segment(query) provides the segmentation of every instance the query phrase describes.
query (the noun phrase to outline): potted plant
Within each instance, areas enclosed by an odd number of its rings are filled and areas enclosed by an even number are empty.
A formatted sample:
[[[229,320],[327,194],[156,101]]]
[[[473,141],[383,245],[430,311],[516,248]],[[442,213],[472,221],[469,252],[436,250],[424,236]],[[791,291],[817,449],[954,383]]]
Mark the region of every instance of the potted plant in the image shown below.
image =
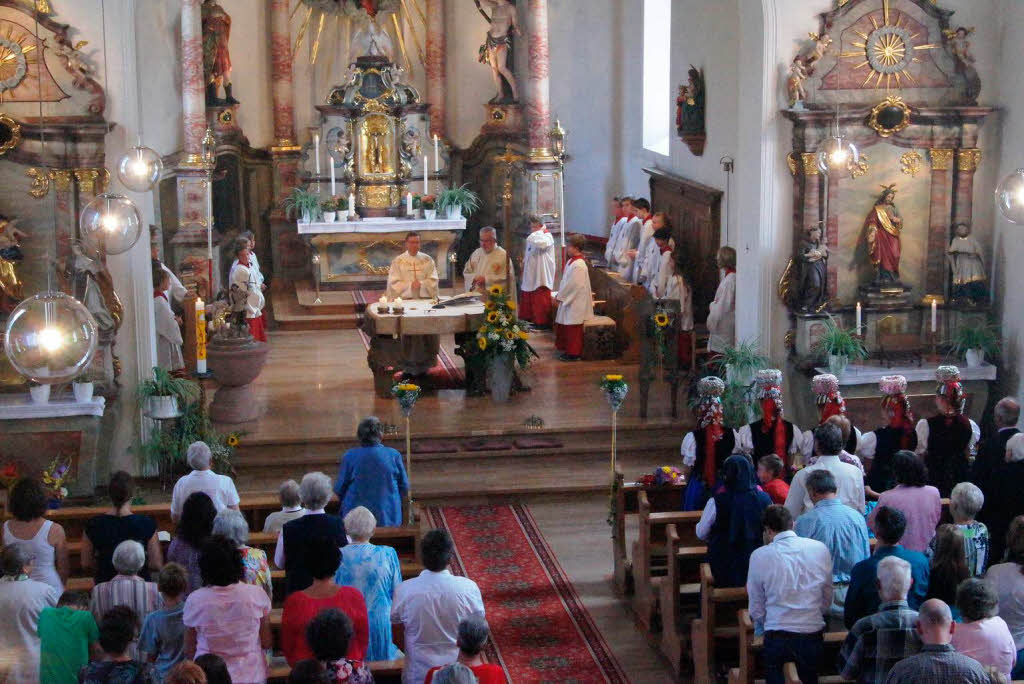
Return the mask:
[[[746,387],[752,384],[757,371],[770,365],[770,359],[759,352],[756,342],[741,342],[735,346],[725,347],[718,359],[712,362],[720,368],[724,367],[726,382]]]
[[[838,376],[842,374],[851,360],[862,360],[868,357],[867,351],[862,342],[852,329],[848,331],[836,324],[835,320],[830,318],[825,324],[825,330],[814,346],[825,357],[830,372]]]
[[[422,207],[425,220],[436,220],[436,210],[437,196],[432,194],[429,194],[420,196],[418,195],[414,197],[414,207]]]
[[[221,434],[214,430],[208,413],[200,400],[185,406],[179,419],[165,425],[164,429],[150,431],[149,441],[137,445],[135,449],[140,458],[140,466],[145,472],[158,474],[162,487],[167,488],[189,470],[186,458],[188,446],[195,441],[204,441],[210,448],[213,456],[211,469],[220,474],[234,474],[232,458],[240,443],[238,433]]]
[[[324,222],[329,223],[335,222],[337,215],[338,206],[337,199],[332,197],[325,200],[321,203],[321,208]]]
[[[471,216],[479,207],[480,201],[478,195],[472,191],[465,184],[456,188],[443,190],[438,197],[436,204],[436,208],[447,213],[448,220],[456,220]]]
[[[29,381],[29,387],[30,399],[33,404],[45,404],[49,402],[51,387],[49,384],[42,384],[35,381]]]
[[[986,322],[980,322],[976,324],[959,326],[951,346],[951,354],[965,359],[967,367],[974,368],[981,366],[985,361],[986,357],[993,358],[999,355],[1000,347],[999,334],[994,326]]]
[[[306,189],[295,187],[284,202],[284,206],[287,216],[293,216],[298,215],[301,222],[306,223],[310,223],[319,218],[320,214],[321,201],[319,195]]]
[[[138,385],[137,392],[138,400],[145,414],[154,419],[169,419],[181,416],[183,407],[190,405],[198,400],[200,396],[200,388],[195,382],[182,378],[172,377],[164,368],[154,367],[153,371],[154,375],[153,379],[145,380]]]
[[[342,194],[333,198],[336,203],[336,209],[338,213],[337,220],[342,221],[347,220],[349,213],[349,205],[348,198]]]
[[[91,373],[87,372],[75,378],[72,384],[73,395],[77,403],[91,403],[94,392],[94,383]]]

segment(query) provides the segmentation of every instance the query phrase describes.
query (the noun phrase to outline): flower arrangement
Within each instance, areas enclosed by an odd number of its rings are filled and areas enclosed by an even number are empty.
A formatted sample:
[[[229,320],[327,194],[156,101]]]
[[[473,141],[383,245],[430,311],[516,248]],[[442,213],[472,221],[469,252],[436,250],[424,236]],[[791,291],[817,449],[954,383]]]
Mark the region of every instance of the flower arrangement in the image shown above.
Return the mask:
[[[414,208],[422,208],[428,210],[432,210],[436,208],[437,196],[432,194],[422,195],[416,194],[413,198],[413,202]]]
[[[514,300],[507,294],[502,286],[494,285],[489,289],[485,306],[485,323],[477,329],[476,339],[478,350],[484,359],[488,359],[511,354],[522,369],[528,365],[532,353],[528,341],[529,335],[520,327],[515,313],[516,307]]]
[[[323,212],[329,213],[338,211],[338,198],[334,197],[329,198],[321,202],[321,208]]]
[[[413,409],[422,391],[419,386],[411,383],[398,383],[392,387],[392,393],[398,401],[402,412],[406,418],[410,417]]]
[[[16,462],[9,462],[0,469],[0,485],[5,489],[10,489],[21,476]]]
[[[669,351],[667,345],[667,332],[672,322],[672,318],[669,312],[663,310],[659,306],[651,316],[649,328],[658,350],[658,352],[662,359],[666,358]]]
[[[660,486],[664,486],[677,485],[683,483],[683,477],[681,472],[678,468],[670,466],[663,466],[654,472],[655,485]]]
[[[629,387],[622,374],[607,374],[603,377],[599,386],[606,396],[606,398],[614,411],[618,411],[627,396]]]
[[[229,447],[233,449],[237,448],[240,444],[240,435],[236,433],[230,433],[225,440],[225,444]]]
[[[70,462],[70,458],[62,456],[57,456],[51,462],[48,468],[42,472],[41,478],[44,485],[48,487],[52,498],[58,501],[63,500],[68,495],[68,491],[65,485],[71,483],[70,471],[71,467]]]

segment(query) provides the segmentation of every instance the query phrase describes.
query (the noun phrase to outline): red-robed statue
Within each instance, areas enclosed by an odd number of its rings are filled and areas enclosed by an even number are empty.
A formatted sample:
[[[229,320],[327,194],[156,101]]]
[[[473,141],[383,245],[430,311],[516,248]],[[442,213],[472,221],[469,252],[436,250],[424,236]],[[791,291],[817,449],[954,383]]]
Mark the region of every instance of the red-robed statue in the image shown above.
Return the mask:
[[[896,190],[895,185],[883,186],[883,191],[866,219],[864,226],[869,255],[872,263],[877,270],[876,283],[900,283],[899,266],[901,255],[901,235],[903,227],[903,219],[899,214],[894,202]]]
[[[231,72],[232,68],[229,50],[229,42],[231,26],[231,18],[215,0],[204,0],[201,10],[204,75],[206,86],[206,105],[228,105],[239,104],[232,94]],[[218,99],[218,91],[222,86],[224,91],[224,100]]]

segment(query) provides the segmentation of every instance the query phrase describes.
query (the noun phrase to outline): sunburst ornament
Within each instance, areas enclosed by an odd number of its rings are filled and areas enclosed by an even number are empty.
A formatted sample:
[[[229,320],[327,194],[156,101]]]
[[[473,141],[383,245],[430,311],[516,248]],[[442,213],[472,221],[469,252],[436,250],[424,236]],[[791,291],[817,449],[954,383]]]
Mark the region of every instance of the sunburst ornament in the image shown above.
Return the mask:
[[[27,44],[31,36],[23,36],[19,39],[13,38],[13,30],[9,27],[5,35],[0,36],[0,102],[3,102],[3,93],[17,87],[24,79],[28,73],[28,67],[30,63],[30,53],[36,50],[36,44]]]
[[[890,0],[882,0],[881,23],[876,11],[866,15],[874,28],[868,33],[858,30],[853,31],[862,39],[851,44],[856,50],[839,53],[840,58],[862,60],[854,66],[854,70],[866,69],[868,74],[861,87],[881,88],[883,84],[887,90],[894,84],[898,88],[916,82],[910,71],[912,65],[921,61],[917,53],[941,48],[941,44],[914,44],[921,34],[910,29],[911,21],[899,11],[890,8]]]

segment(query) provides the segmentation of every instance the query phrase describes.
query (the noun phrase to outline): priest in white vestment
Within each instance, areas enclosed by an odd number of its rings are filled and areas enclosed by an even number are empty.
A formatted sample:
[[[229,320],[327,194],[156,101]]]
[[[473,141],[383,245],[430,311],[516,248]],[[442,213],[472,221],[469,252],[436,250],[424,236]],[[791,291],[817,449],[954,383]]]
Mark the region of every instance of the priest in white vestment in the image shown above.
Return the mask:
[[[574,234],[570,239],[567,251],[569,258],[565,267],[556,297],[559,304],[555,320],[555,328],[556,348],[563,352],[558,358],[563,361],[575,361],[581,358],[583,350],[584,323],[594,316],[593,299],[588,267],[583,258],[585,239],[583,235]]]
[[[480,229],[479,234],[480,247],[473,252],[464,268],[465,286],[467,292],[473,291],[484,293],[495,284],[505,289],[507,295],[514,301],[516,300],[514,267],[505,249],[497,245],[496,229],[488,226]]]
[[[240,297],[244,297],[244,307],[247,323],[254,340],[261,342],[267,342],[262,311],[265,305],[265,299],[261,287],[257,281],[257,277],[250,267],[250,259],[249,242],[246,238],[242,237],[237,239],[235,247],[237,262],[230,273],[229,287],[233,292],[238,291]]]
[[[421,237],[417,232],[410,232],[405,239],[406,251],[392,261],[388,275],[386,295],[391,301],[396,298],[409,299],[434,299],[438,293],[438,275],[435,263],[432,257],[420,251]]]
[[[711,352],[721,352],[735,344],[736,251],[732,247],[724,246],[719,249],[717,257],[718,266],[724,273],[717,290],[714,300],[711,304],[707,324],[709,332],[709,343],[708,347]]]
[[[552,323],[552,292],[556,270],[556,248],[554,238],[539,217],[534,215],[530,217],[531,232],[527,238],[524,257],[519,310],[519,318],[542,328],[550,328]]]
[[[154,284],[154,318],[155,322],[157,361],[158,366],[170,372],[185,368],[181,349],[183,342],[179,320],[172,311],[169,300],[168,293],[170,286],[170,275],[162,267],[154,270],[153,276]]]

